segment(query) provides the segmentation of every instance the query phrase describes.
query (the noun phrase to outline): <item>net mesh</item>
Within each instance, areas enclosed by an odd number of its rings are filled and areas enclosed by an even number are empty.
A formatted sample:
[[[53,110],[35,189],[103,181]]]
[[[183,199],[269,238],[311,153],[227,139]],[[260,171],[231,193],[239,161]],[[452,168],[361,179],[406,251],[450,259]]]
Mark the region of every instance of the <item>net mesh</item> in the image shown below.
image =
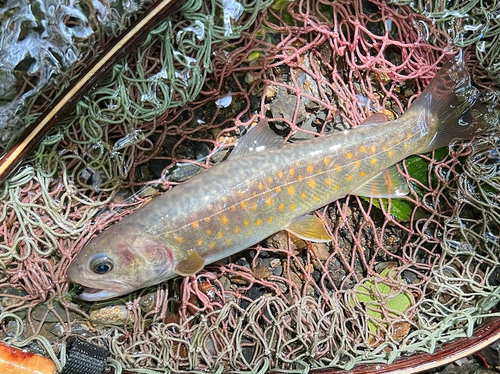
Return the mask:
[[[66,283],[65,272],[72,258],[92,236],[160,193],[221,162],[242,131],[262,114],[272,119],[293,141],[357,126],[373,111],[384,111],[391,119],[400,116],[450,54],[448,34],[409,6],[375,1],[307,1],[290,2],[241,2],[244,12],[237,21],[223,14],[227,2],[191,2],[158,28],[78,104],[72,117],[53,131],[18,173],[9,179],[1,193],[1,338],[14,344],[49,353],[62,367],[67,337],[74,334],[111,350],[110,364],[118,371],[132,367],[138,372],[263,372],[275,368],[289,372],[318,367],[350,368],[359,363],[391,362],[399,355],[433,351],[438,344],[469,335],[485,317],[497,316],[499,217],[498,138],[489,134],[429,154],[408,158],[398,166],[413,188],[408,197],[389,201],[348,196],[316,212],[332,233],[332,243],[308,243],[282,232],[227,260],[208,266],[195,277],[177,279],[117,300],[87,306],[74,298],[77,287]],[[468,50],[469,68],[486,91],[485,100],[495,100],[495,85],[483,70],[473,49]]]

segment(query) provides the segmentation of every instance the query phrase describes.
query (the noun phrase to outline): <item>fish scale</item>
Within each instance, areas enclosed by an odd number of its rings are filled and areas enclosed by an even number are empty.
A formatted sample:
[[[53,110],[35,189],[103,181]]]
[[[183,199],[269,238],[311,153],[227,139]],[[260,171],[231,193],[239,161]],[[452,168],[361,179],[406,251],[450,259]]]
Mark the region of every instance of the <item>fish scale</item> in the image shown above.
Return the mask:
[[[375,115],[354,129],[287,145],[271,131],[265,119],[242,138],[227,160],[172,189],[142,207],[92,240],[74,260],[67,273],[71,280],[90,288],[85,290],[80,297],[86,300],[99,300],[124,294],[179,275],[191,275],[200,270],[204,265],[229,256],[250,246],[281,230],[286,230],[306,240],[327,241],[332,238],[317,216],[306,214],[350,193],[376,197],[397,197],[408,192],[408,184],[393,165],[410,155],[429,151],[447,145],[453,139],[471,137],[482,123],[476,121],[464,127],[462,115],[472,107],[476,96],[463,60],[459,57],[449,61],[403,116],[389,123],[382,115]]]

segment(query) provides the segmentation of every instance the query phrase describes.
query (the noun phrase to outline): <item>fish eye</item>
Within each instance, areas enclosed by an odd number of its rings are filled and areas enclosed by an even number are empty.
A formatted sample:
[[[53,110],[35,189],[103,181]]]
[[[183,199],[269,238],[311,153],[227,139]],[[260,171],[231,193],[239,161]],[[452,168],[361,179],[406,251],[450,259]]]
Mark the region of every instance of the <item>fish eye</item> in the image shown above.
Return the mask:
[[[113,268],[113,262],[110,258],[103,254],[96,254],[90,261],[90,268],[94,273],[99,274],[104,274],[112,270]]]

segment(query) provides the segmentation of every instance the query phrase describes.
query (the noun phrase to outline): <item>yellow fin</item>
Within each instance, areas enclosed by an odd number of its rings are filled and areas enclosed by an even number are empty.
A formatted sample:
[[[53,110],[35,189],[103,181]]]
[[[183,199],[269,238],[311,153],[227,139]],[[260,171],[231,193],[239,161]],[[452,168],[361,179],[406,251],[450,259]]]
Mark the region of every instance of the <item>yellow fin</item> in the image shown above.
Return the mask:
[[[351,194],[361,196],[379,198],[377,197],[388,198],[400,197],[409,194],[409,189],[406,180],[399,172],[396,166],[391,166],[391,167],[383,171],[367,182],[356,189]]]
[[[193,250],[189,250],[187,253],[187,258],[183,260],[177,264],[174,270],[178,275],[185,276],[189,276],[195,274],[203,268],[205,264],[205,260],[197,252]]]
[[[332,238],[326,229],[323,223],[317,216],[311,215],[304,215],[293,220],[285,229],[294,235],[302,239],[317,242],[324,242],[331,241]]]

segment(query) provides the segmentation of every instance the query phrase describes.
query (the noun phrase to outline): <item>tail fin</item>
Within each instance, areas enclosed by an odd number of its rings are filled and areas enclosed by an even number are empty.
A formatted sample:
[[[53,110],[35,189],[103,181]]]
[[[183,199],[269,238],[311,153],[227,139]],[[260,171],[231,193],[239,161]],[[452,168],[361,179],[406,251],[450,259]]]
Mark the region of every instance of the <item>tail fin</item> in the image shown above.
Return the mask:
[[[450,144],[452,140],[470,138],[478,131],[479,121],[469,121],[471,110],[479,95],[478,90],[471,85],[470,77],[461,52],[444,64],[429,85],[413,103],[407,113],[418,120],[420,126],[425,133],[434,134],[427,144],[419,151],[424,153]]]

